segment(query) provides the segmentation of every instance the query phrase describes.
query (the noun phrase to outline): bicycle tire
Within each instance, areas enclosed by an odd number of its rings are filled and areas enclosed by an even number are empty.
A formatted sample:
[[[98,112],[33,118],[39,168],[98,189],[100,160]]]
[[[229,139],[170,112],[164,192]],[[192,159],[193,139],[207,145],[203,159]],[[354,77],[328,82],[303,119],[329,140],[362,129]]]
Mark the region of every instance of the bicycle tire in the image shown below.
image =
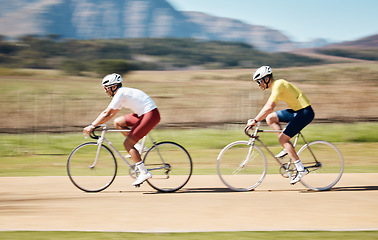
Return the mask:
[[[267,172],[267,160],[262,150],[258,146],[254,146],[251,150],[251,145],[246,141],[237,141],[232,143],[231,143],[224,147],[219,154],[217,160],[217,172],[222,182],[230,189],[236,191],[251,191],[261,184]],[[249,159],[247,163],[244,167],[240,168],[241,164],[246,160],[249,155]]]
[[[328,190],[338,183],[342,176],[344,168],[344,161],[341,153],[336,146],[329,142],[321,140],[313,141],[301,147],[302,148],[298,151],[298,155],[306,169],[310,172],[310,173],[302,178],[301,183],[306,187],[313,190],[320,191]],[[315,156],[317,160],[321,164],[316,164],[313,155]]]
[[[180,189],[186,185],[190,178],[192,174],[193,166],[191,157],[187,150],[183,147],[177,143],[168,141],[163,141],[165,142],[160,142],[151,147],[146,153],[143,159],[145,165],[148,170],[152,173],[153,177],[147,180],[147,183],[153,188],[161,192],[174,192]]]
[[[87,192],[99,192],[105,189],[111,185],[115,178],[117,173],[117,164],[116,159],[112,151],[105,145],[101,145],[101,150],[99,154],[98,161],[95,163],[96,154],[98,149],[98,144],[95,142],[88,142],[80,145],[75,148],[70,154],[68,158],[67,165],[67,171],[69,178],[74,185],[81,190]]]

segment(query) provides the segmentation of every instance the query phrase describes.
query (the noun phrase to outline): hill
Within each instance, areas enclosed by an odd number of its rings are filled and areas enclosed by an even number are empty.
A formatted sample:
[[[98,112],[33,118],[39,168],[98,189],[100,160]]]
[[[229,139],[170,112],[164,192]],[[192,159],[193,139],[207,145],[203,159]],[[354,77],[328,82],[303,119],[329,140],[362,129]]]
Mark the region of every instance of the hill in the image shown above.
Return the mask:
[[[325,47],[317,49],[316,52],[322,54],[341,57],[345,58],[362,60],[373,61],[378,61],[378,35],[371,36],[354,41],[350,41],[332,45]]]
[[[292,53],[305,56],[314,58],[323,59],[327,61],[340,62],[350,62],[373,61],[378,61],[378,35],[371,36],[353,41],[349,41],[331,45],[319,48],[299,49],[292,51]]]
[[[131,70],[158,70],[199,69],[246,68],[268,63],[275,67],[301,66],[321,64],[325,61],[287,53],[268,53],[260,51],[244,43],[209,41],[201,41],[193,39],[161,38],[128,39],[108,40],[65,40],[50,36],[42,38],[27,36],[15,42],[0,41],[0,61],[2,67],[25,68],[62,69],[70,74],[78,75],[82,72],[95,72],[101,74],[112,72],[124,73]]]
[[[376,35],[370,36],[360,39],[353,41],[342,42],[342,43],[328,45],[328,46],[324,48],[359,48],[370,49],[377,48],[378,50],[378,34]]]
[[[275,52],[292,50],[303,44],[292,42],[287,36],[276,30],[265,27],[248,24],[232,19],[212,16],[197,12],[182,12],[175,9],[165,0],[83,0],[24,0],[12,1],[0,0],[1,7],[0,12],[0,35],[16,38],[26,35],[38,35],[57,34],[63,38],[82,39],[150,38],[165,38],[169,37],[180,38],[191,38],[203,40],[242,42],[253,46],[262,51]],[[327,44],[323,40],[311,43],[317,46]]]

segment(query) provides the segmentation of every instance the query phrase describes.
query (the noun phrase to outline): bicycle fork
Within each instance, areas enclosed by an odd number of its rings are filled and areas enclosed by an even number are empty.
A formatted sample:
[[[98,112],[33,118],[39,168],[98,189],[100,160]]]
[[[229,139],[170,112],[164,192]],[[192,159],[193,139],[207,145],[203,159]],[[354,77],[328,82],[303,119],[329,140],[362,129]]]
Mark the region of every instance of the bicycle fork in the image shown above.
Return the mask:
[[[240,163],[239,168],[238,168],[232,172],[234,173],[232,174],[235,174],[239,172],[247,165],[248,161],[252,159],[253,157],[252,155],[253,149],[255,142],[255,138],[252,138],[248,143],[248,145],[250,145],[247,156],[246,156],[245,160]]]
[[[98,138],[97,143],[97,150],[95,159],[94,163],[90,166],[88,166],[92,169],[94,168],[97,163],[101,149],[103,142],[105,131],[103,131],[100,138]]]

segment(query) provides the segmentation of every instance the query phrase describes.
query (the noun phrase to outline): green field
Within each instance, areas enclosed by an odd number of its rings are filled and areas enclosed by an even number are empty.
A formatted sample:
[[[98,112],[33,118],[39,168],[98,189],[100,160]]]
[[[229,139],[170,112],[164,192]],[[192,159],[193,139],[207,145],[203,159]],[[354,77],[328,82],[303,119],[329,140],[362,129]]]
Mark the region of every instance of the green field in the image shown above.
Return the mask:
[[[81,133],[43,134],[0,134],[0,143],[3,148],[0,154],[2,161],[0,169],[0,176],[66,176],[65,165],[69,154],[75,146],[92,139],[85,139]],[[358,172],[365,173],[378,172],[378,166],[376,157],[378,153],[378,135],[373,133],[378,132],[378,123],[359,123],[357,124],[312,124],[303,131],[307,141],[318,140],[326,140],[335,143],[342,153],[345,161],[345,172],[353,173]],[[190,152],[194,165],[194,174],[216,174],[216,159],[221,149],[232,141],[249,139],[244,135],[242,126],[235,126],[227,128],[217,129],[155,129],[152,134],[156,141],[172,140],[182,145]],[[265,144],[269,145],[273,153],[278,153],[281,149],[274,134],[265,133],[261,138]],[[123,150],[123,136],[118,133],[108,133],[108,137],[119,150]],[[269,173],[278,173],[278,166],[271,157],[267,156],[269,164]],[[120,166],[119,175],[127,174],[127,166],[118,160]]]

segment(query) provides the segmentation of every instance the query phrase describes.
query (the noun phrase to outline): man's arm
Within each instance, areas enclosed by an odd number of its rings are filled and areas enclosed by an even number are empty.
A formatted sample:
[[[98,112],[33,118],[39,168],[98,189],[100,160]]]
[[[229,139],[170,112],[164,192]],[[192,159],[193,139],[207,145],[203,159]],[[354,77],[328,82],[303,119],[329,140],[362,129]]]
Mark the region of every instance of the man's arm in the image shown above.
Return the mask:
[[[276,103],[270,100],[267,101],[267,102],[256,117],[253,119],[249,119],[247,125],[250,126],[254,126],[259,122],[263,120],[271,113],[272,113],[276,105]],[[253,121],[254,120],[256,121]]]
[[[86,134],[90,133],[95,127],[101,124],[105,123],[117,114],[120,110],[121,109],[113,109],[108,107],[102,112],[99,115],[93,123],[92,121],[92,124],[88,126],[83,129],[83,133]]]
[[[97,126],[101,124],[105,123],[118,113],[121,110],[119,109],[113,109],[108,107],[101,113],[100,114],[92,124],[92,125]]]

